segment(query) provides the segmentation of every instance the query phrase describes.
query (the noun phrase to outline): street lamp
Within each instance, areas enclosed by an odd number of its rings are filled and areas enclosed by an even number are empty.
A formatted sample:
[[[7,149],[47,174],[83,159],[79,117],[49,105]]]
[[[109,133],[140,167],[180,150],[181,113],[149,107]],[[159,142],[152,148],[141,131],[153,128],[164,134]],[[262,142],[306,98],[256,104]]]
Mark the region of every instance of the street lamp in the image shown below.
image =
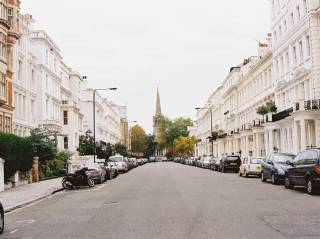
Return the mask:
[[[210,135],[211,143],[211,147],[212,157],[213,155],[213,150],[214,146],[213,141],[212,135],[213,137],[213,121],[212,108],[210,107],[196,107],[195,109],[197,110],[206,109],[210,111],[210,115],[211,129],[211,137]]]
[[[118,89],[114,87],[112,88],[105,88],[97,89],[93,89],[93,145],[94,161],[95,164],[96,160],[96,121],[95,123],[96,119],[95,114],[96,114],[95,105],[96,107],[96,102],[95,98],[97,90],[98,91],[109,91],[107,90],[114,91]]]

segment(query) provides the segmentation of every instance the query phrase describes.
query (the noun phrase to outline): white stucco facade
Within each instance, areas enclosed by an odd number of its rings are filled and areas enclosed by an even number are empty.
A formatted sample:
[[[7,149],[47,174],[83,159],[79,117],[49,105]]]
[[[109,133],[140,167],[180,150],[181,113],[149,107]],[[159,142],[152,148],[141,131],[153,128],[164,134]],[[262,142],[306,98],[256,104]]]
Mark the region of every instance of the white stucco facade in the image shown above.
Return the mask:
[[[271,0],[271,32],[264,43],[258,43],[258,56],[245,59],[243,63],[230,69],[230,73],[213,95],[220,91],[220,103],[207,101],[204,108],[211,108],[213,115],[220,114],[218,118],[213,120],[213,125],[217,127],[212,131],[219,132],[219,137],[213,143],[213,154],[217,156],[228,154],[239,154],[243,156],[255,155],[262,156],[276,151],[278,152],[297,153],[306,148],[320,146],[320,10],[320,1],[312,0]],[[206,140],[210,133],[210,123],[208,119],[209,110],[204,109],[198,112],[196,121],[198,142],[197,147],[198,156],[212,153],[208,149],[211,143]],[[276,103],[277,112],[268,114],[264,117],[257,114],[257,108],[271,101]],[[214,96],[215,101],[218,101],[218,96]],[[221,108],[220,113],[215,108]]]

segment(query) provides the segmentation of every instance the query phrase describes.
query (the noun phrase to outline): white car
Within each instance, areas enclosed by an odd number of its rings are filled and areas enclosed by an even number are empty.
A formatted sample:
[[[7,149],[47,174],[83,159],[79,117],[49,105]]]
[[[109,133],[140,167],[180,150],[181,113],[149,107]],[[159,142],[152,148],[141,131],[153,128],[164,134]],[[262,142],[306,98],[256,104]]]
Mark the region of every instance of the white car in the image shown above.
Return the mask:
[[[208,156],[203,159],[201,167],[206,168],[210,168],[210,166],[212,158],[211,156]]]
[[[250,157],[246,158],[243,158],[241,164],[239,172],[239,176],[243,176],[247,177],[251,175],[259,176],[260,178],[261,174],[261,161],[264,159],[261,157]]]
[[[115,164],[116,168],[118,171],[119,172],[127,172],[129,169],[128,161],[127,158],[124,157],[120,155],[117,155],[109,157],[109,162],[113,162]]]

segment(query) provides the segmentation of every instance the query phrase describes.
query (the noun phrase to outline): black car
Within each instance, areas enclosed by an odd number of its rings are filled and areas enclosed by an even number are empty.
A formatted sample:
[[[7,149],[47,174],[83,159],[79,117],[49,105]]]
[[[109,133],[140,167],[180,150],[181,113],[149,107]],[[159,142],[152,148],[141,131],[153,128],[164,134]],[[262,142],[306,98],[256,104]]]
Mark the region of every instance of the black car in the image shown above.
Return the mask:
[[[227,156],[226,156],[223,158],[222,159],[219,166],[219,171],[225,173],[223,172],[230,171],[238,172],[241,164],[241,160],[239,156],[231,155]]]
[[[0,201],[0,234],[2,234],[4,229],[4,209]]]
[[[291,189],[295,186],[305,186],[308,194],[313,194],[319,191],[320,185],[320,149],[310,149],[300,152],[294,159],[293,163],[293,167],[287,170],[285,177],[285,187]]]
[[[274,153],[276,154],[271,154],[267,156],[262,160],[261,165],[261,182],[266,182],[270,178],[273,184],[283,183],[284,181],[285,173],[286,173],[288,169],[292,167],[292,162],[295,155],[291,154],[281,153]]]

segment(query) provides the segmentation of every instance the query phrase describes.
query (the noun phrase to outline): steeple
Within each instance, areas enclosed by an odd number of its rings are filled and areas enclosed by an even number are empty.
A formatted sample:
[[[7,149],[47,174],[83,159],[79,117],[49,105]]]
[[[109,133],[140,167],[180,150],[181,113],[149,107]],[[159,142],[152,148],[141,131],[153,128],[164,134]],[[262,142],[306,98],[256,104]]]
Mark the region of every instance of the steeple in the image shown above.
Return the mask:
[[[157,92],[156,107],[156,111],[155,116],[157,117],[162,116],[161,105],[160,101],[160,97],[158,88],[157,87]]]

